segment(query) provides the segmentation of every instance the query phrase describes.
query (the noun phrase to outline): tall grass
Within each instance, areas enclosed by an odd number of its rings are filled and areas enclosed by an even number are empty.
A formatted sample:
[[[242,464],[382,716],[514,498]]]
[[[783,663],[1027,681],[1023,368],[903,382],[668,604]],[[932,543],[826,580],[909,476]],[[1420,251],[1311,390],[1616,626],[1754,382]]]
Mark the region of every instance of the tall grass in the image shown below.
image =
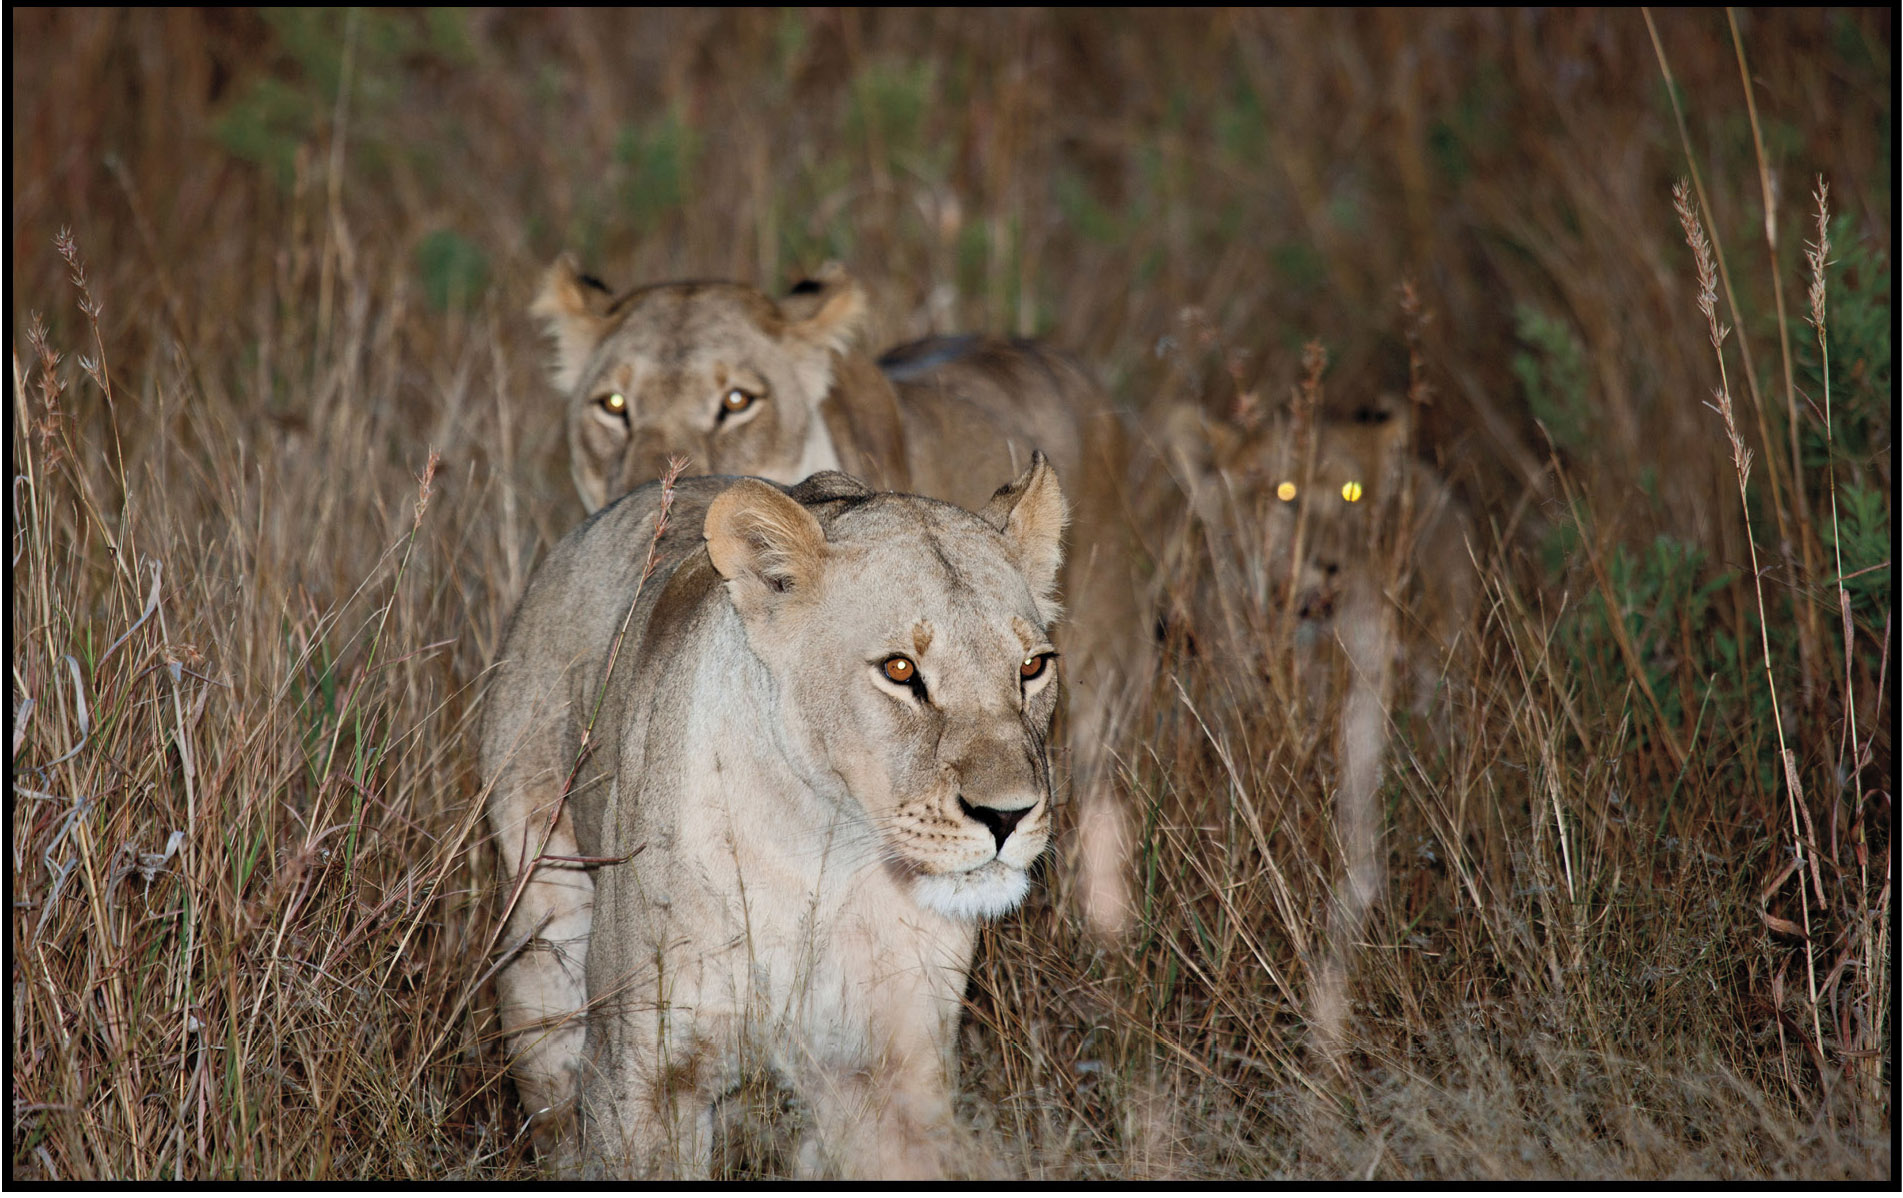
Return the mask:
[[[471,734],[505,619],[540,554],[579,517],[526,303],[540,265],[569,248],[614,282],[719,274],[780,286],[829,256],[847,259],[878,296],[875,343],[962,327],[1049,334],[1097,366],[1144,444],[1169,404],[1278,409],[1337,417],[1384,388],[1418,400],[1414,454],[1447,474],[1474,516],[1484,597],[1441,684],[1445,724],[1306,700],[1286,606],[1243,588],[1166,485],[1141,563],[1164,605],[1165,664],[1118,749],[1138,835],[1139,931],[1114,949],[1085,938],[1054,868],[1020,913],[984,931],[961,1035],[961,1113],[984,1147],[978,1173],[1038,1176],[1875,1178],[1893,1174],[1890,226],[1889,15],[1484,13],[985,14],[15,10],[13,118],[11,1034],[13,1178],[526,1177],[535,1167],[493,1011],[492,951],[506,898],[483,829]],[[1400,654],[1360,652],[1363,667],[1417,656],[1405,611],[1381,608]],[[1710,247],[1704,269],[1672,213],[1671,180],[1690,174],[1683,207]],[[1383,595],[1431,564],[1386,554],[1387,529]],[[1831,187],[1807,213],[1789,196],[1821,174]],[[1802,280],[1811,336],[1782,296]]]

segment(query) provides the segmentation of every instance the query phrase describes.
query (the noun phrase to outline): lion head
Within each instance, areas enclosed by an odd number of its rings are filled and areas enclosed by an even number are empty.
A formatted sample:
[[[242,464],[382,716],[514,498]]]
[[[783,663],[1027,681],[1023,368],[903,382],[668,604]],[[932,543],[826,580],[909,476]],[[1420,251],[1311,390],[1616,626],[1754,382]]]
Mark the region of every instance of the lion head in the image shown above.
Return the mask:
[[[1410,455],[1411,416],[1406,402],[1387,394],[1343,417],[1317,419],[1304,432],[1286,415],[1249,426],[1211,420],[1187,405],[1169,413],[1165,437],[1198,518],[1248,565],[1261,602],[1279,604],[1290,597],[1296,617],[1313,624],[1327,620],[1346,586],[1380,586],[1397,560],[1404,562],[1415,584],[1408,604],[1427,615],[1430,625],[1463,621],[1473,597],[1468,518],[1443,478]]]
[[[615,298],[602,284],[579,272],[573,259],[564,255],[548,271],[532,310],[556,343],[551,380],[567,402],[573,474],[589,512],[663,473],[671,457],[690,458],[689,473],[748,474],[791,480],[844,465],[819,408],[835,384],[839,356],[857,335],[867,307],[863,290],[840,270],[830,269],[777,300],[749,286],[725,282],[670,283],[641,288]]]
[[[759,480],[741,480],[713,500],[704,522],[708,554],[745,629],[745,639],[781,697],[787,755],[812,789],[860,808],[889,867],[901,871],[919,905],[962,920],[995,916],[1015,906],[1028,888],[1027,871],[1047,842],[1052,781],[1047,741],[1058,694],[1056,656],[1050,637],[1066,503],[1041,455],[1030,470],[999,492],[979,515],[921,497],[861,494],[823,522],[800,499],[832,475],[810,481],[790,494]]]

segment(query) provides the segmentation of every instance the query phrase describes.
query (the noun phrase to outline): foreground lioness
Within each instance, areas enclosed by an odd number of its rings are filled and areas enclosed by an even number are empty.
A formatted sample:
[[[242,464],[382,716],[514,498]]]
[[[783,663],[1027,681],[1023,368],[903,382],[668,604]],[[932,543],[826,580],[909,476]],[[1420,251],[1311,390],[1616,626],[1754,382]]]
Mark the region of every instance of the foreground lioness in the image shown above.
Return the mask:
[[[1111,741],[1134,691],[1148,679],[1155,649],[1138,602],[1124,485],[1128,459],[1120,422],[1097,386],[1069,359],[1037,344],[972,337],[935,339],[890,352],[876,364],[854,346],[867,312],[864,290],[836,267],[776,300],[751,287],[722,282],[660,284],[615,297],[563,256],[549,270],[534,308],[556,343],[553,382],[566,401],[576,487],[590,510],[663,473],[670,458],[685,457],[695,472],[754,475],[790,484],[817,470],[841,469],[885,488],[912,491],[972,509],[985,501],[987,481],[1023,468],[1035,447],[1047,454],[1071,486],[1072,540],[1062,589],[1069,612],[1065,642],[1071,772],[1077,797],[1083,910],[1094,931],[1115,935],[1129,919],[1125,813],[1112,794]]]
[[[538,569],[516,613],[497,669],[481,746],[489,819],[507,875],[521,890],[508,926],[512,943],[527,941],[498,979],[517,1088],[557,1162],[617,1175],[708,1172],[714,1105],[751,1071],[766,1069],[805,1100],[811,1130],[797,1157],[802,1170],[866,1176],[938,1176],[950,1171],[955,1031],[978,921],[1015,907],[1046,841],[1052,780],[1046,746],[1057,695],[1051,631],[1066,509],[1054,471],[1040,455],[977,514],[916,496],[874,493],[841,473],[820,474],[787,491],[756,479],[689,478],[672,493],[653,577],[639,581],[663,500],[659,485],[641,488],[572,532]]]

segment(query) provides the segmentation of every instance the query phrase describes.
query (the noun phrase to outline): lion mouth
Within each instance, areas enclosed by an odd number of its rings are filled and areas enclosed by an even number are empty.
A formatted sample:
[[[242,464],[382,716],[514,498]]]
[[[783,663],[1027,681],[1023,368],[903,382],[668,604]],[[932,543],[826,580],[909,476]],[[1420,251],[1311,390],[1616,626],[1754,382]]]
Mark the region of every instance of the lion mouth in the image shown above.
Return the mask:
[[[1015,908],[1029,891],[1029,876],[1027,871],[995,858],[970,870],[918,876],[913,883],[914,900],[922,907],[956,919],[976,921],[1000,916]]]

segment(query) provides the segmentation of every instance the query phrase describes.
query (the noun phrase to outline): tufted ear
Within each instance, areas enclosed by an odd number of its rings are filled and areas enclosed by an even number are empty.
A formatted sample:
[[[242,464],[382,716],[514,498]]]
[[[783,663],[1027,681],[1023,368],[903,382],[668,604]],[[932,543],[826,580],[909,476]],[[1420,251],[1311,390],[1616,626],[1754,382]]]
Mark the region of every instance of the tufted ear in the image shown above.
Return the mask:
[[[1413,419],[1412,405],[1405,397],[1385,391],[1373,400],[1356,409],[1345,419],[1330,421],[1330,427],[1335,431],[1337,444],[1354,460],[1355,468],[1363,473],[1364,480],[1391,477],[1391,471],[1410,454]]]
[[[759,479],[741,479],[714,499],[705,516],[704,537],[715,570],[729,583],[736,607],[749,620],[783,593],[797,592],[816,581],[827,551],[825,533],[811,512],[777,488]]]
[[[1053,605],[1058,575],[1063,559],[1062,535],[1068,518],[1067,504],[1058,483],[1056,472],[1042,451],[1033,451],[1031,464],[1017,479],[996,491],[979,515],[1002,533],[1040,604]]]
[[[838,262],[827,262],[814,276],[795,285],[778,304],[788,324],[787,331],[792,336],[828,350],[844,353],[862,330],[868,304],[864,290]]]
[[[598,280],[581,272],[573,256],[563,253],[544,273],[542,287],[528,310],[542,321],[545,332],[554,340],[556,352],[551,375],[555,388],[566,397],[578,382],[582,371],[608,326],[607,312],[613,297],[609,289]]]

